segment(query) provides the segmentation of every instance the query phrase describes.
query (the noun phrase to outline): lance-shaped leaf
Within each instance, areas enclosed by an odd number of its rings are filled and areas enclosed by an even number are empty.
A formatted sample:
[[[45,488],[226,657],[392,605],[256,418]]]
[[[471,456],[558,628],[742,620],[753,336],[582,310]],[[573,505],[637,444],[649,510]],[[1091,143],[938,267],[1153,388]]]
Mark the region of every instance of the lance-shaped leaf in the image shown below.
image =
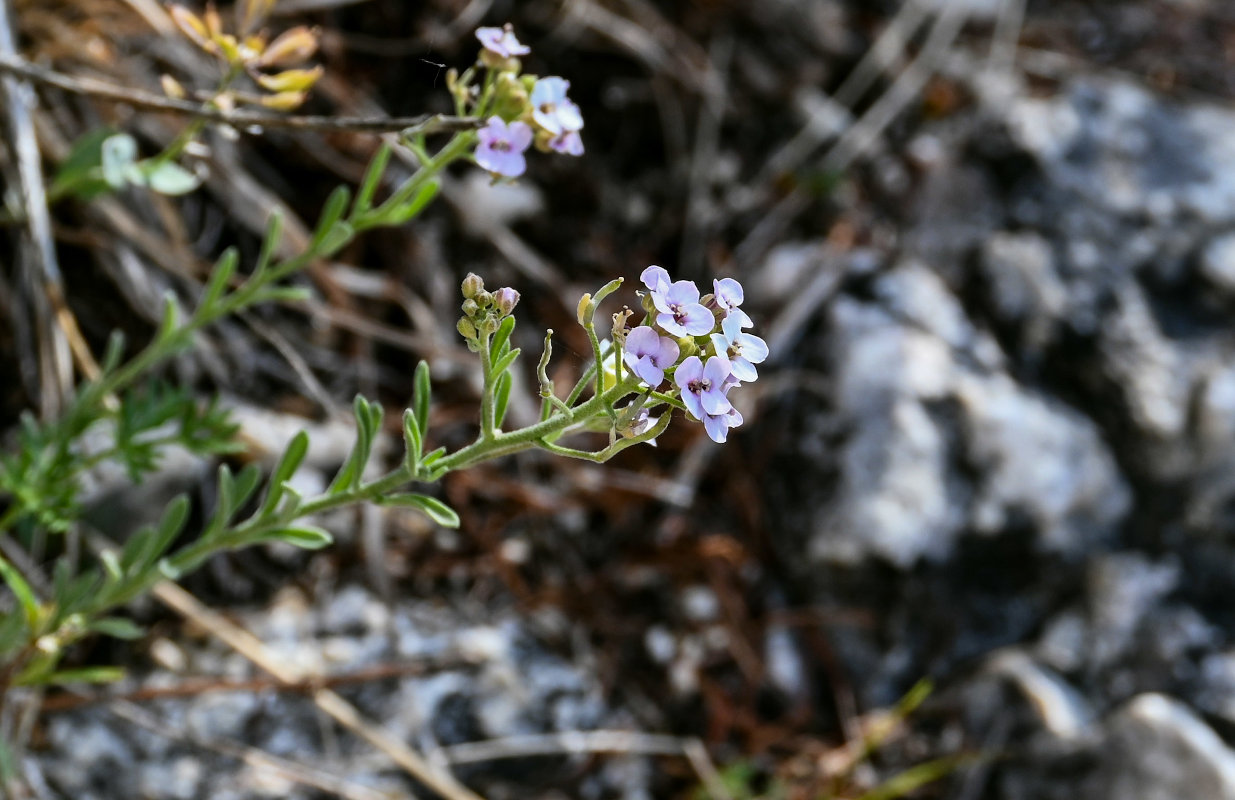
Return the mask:
[[[405,464],[410,471],[415,474],[419,462],[423,444],[415,414],[412,409],[405,409],[403,416],[403,431],[405,442]]]
[[[413,410],[415,414],[416,422],[421,435],[422,445],[427,438],[431,397],[431,384],[430,369],[427,361],[421,360],[417,366],[414,376]]]
[[[354,225],[361,227],[359,219],[369,212],[374,196],[384,177],[392,152],[390,145],[383,141],[367,168],[360,187],[357,192],[350,218]]]
[[[357,423],[357,440],[347,460],[336,475],[327,491],[328,495],[350,490],[358,486],[370,457],[373,443],[380,426],[383,413],[382,407],[378,404],[371,403],[362,396],[357,395],[354,404],[354,412]]]
[[[290,480],[305,458],[309,443],[309,435],[303,429],[294,436],[285,449],[271,476],[266,496],[256,516],[259,520],[273,515],[286,490],[285,483]]]
[[[310,249],[315,253],[327,254],[323,245],[328,239],[337,237],[336,226],[340,222],[349,202],[350,196],[349,190],[343,186],[339,186],[331,193],[326,202],[313,237]]]
[[[504,419],[507,409],[511,392],[512,382],[510,374],[506,372],[502,372],[498,377],[495,386],[495,425],[500,428]],[[511,354],[516,355],[518,350]]]
[[[414,508],[422,512],[439,524],[448,528],[457,528],[460,523],[459,515],[450,507],[438,499],[424,495],[412,493],[405,493],[382,497],[377,502],[382,505]]]
[[[333,539],[331,535],[323,529],[309,525],[297,525],[278,529],[263,536],[261,542],[283,542],[304,549],[314,550],[323,548],[332,543]]]
[[[499,359],[509,352],[509,341],[515,325],[515,317],[507,316],[501,322],[490,343],[490,351],[491,365],[496,365]]]
[[[122,551],[120,558],[120,566],[123,573],[131,576],[142,572],[159,559],[183,529],[188,517],[190,505],[186,494],[180,494],[169,503],[157,527],[147,527],[130,537]]]

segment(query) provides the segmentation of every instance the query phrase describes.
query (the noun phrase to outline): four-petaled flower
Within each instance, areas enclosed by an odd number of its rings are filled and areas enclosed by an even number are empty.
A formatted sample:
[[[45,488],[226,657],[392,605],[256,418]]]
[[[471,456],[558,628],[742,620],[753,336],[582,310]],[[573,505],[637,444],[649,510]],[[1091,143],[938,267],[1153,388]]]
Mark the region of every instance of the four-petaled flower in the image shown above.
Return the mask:
[[[656,322],[662,329],[674,336],[699,336],[711,333],[715,326],[715,319],[711,311],[699,303],[700,295],[697,287],[692,281],[682,280],[669,284],[664,281],[659,281],[656,287],[649,292],[657,312]]]
[[[710,438],[719,443],[723,443],[727,440],[728,429],[740,426],[743,422],[743,418],[736,408],[731,407],[724,414],[706,414],[702,420],[706,431]]]
[[[674,381],[681,391],[681,398],[686,407],[694,417],[701,420],[708,415],[719,415],[727,413],[732,407],[726,395],[727,391],[733,384],[726,380],[731,374],[731,365],[724,356],[711,356],[706,364],[697,356],[689,356],[678,366],[674,376]]]
[[[570,86],[569,81],[559,77],[546,77],[537,80],[530,95],[530,101],[533,111],[533,119],[544,130],[556,137],[566,132],[581,130],[584,124],[579,107],[565,96]]]
[[[740,283],[733,278],[713,279],[714,293],[714,301],[717,307],[725,311],[725,318],[736,317],[740,322],[741,327],[751,327],[753,323],[749,316],[739,308],[744,299],[744,290]]]
[[[488,120],[487,125],[478,131],[479,143],[475,152],[475,160],[481,167],[494,174],[512,178],[520,175],[526,170],[526,160],[523,154],[532,143],[533,135],[531,128],[525,123],[518,121],[507,124],[500,117],[494,116]]]
[[[731,363],[733,377],[740,381],[752,382],[757,380],[758,374],[754,364],[760,363],[766,359],[769,351],[764,339],[742,331],[742,321],[736,313],[732,313],[722,321],[722,333],[715,333],[710,336],[716,353],[728,357]]]
[[[485,50],[504,59],[529,54],[530,48],[520,43],[513,32],[512,26],[508,23],[503,28],[491,27],[482,27],[476,30],[476,36],[481,43]]]
[[[623,360],[633,373],[653,388],[659,387],[664,378],[664,371],[675,364],[680,353],[679,345],[671,339],[661,336],[650,327],[642,326],[634,329],[627,337]]]

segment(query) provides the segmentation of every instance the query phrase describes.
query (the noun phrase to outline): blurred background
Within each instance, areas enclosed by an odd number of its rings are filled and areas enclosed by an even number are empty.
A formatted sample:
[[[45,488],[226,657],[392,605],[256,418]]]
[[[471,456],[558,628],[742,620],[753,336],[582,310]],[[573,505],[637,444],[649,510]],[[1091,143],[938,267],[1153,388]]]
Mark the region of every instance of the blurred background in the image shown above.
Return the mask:
[[[583,158],[534,156],[518,185],[494,188],[472,167],[452,173],[440,201],[414,226],[371,233],[299,279],[315,294],[308,304],[264,307],[211,329],[164,377],[223,398],[261,459],[305,426],[314,434],[308,482],[327,480],[350,446],[349,400],[359,391],[384,403],[389,421],[409,402],[413,366],[427,358],[437,379],[436,443],[456,447],[472,438],[478,395],[470,356],[454,331],[459,280],[469,271],[521,290],[519,344],[538,353],[544,327],[558,332],[558,385],[577,377],[590,347],[573,320],[579,294],[657,263],[686,279],[737,276],[772,357],[737,400],[747,422],[721,447],[687,424],[600,467],[528,454],[448,477],[442,494],[463,516],[458,532],[395,511],[353,510],[323,520],[340,544],[314,555],[274,548],[215,559],[184,585],[293,663],[318,672],[365,714],[488,798],[951,798],[955,800],[1235,798],[1235,325],[1235,7],[1221,0],[680,0],[428,0],[279,0],[269,27],[319,25],[324,76],[303,112],[371,116],[450,111],[444,69],[473,63],[476,26],[509,23],[532,50],[525,71],[566,76],[585,118]],[[304,694],[285,690],[200,627],[152,604],[132,610],[150,633],[135,644],[94,641],[77,660],[126,665],[131,677],[109,691],[128,705],[49,696],[25,767],[33,798],[431,797],[377,751],[325,719]],[[251,265],[270,209],[285,209],[292,232],[309,230],[331,188],[358,182],[379,138],[364,133],[210,131],[185,163],[206,178],[201,190],[176,199],[136,190],[51,206],[60,288],[45,286],[11,221],[0,226],[0,426],[10,435],[22,408],[52,410],[65,385],[49,297],[59,290],[96,355],[113,328],[148,340],[165,290],[189,300],[219,251],[235,243]],[[161,74],[202,89],[216,76],[153,0],[7,0],[19,54],[58,72],[158,93]],[[40,85],[33,125],[48,176],[80,136],[107,126],[128,132],[152,155],[182,131],[186,121]],[[184,487],[209,504],[214,463],[182,457],[140,488],[99,475],[89,524],[121,536]],[[7,133],[0,154],[7,203],[15,203],[16,145]],[[510,412],[517,422],[536,413],[530,363]],[[611,740],[527,737],[597,730],[628,732]]]

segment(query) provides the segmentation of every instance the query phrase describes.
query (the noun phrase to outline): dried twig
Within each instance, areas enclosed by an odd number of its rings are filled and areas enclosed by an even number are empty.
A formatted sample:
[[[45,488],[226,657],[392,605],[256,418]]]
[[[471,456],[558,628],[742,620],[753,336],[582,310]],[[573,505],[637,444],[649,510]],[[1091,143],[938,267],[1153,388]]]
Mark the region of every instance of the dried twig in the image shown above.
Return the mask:
[[[247,109],[227,110],[117,85],[97,79],[71,76],[29,62],[13,55],[0,53],[0,72],[71,92],[108,100],[144,110],[192,116],[242,129],[255,128],[279,128],[303,131],[369,133],[406,132],[420,134],[448,133],[479,128],[482,122],[474,118],[434,114],[427,114],[414,117],[369,117],[290,115]]]

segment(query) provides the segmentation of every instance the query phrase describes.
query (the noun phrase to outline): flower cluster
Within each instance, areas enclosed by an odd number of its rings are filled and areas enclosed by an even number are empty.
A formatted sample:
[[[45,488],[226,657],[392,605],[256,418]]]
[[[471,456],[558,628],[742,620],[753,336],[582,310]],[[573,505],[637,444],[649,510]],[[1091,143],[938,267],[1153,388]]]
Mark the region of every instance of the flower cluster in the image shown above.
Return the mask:
[[[578,156],[583,154],[584,148],[580,134],[584,124],[580,108],[567,96],[569,81],[557,76],[542,77],[521,74],[520,56],[528,55],[530,49],[519,41],[508,23],[503,27],[481,27],[475,34],[483,46],[477,64],[487,72],[480,85],[472,85],[476,70],[470,69],[461,76],[452,74],[448,76],[448,85],[456,99],[457,112],[468,112],[487,121],[479,131],[475,161],[497,179],[518,177],[526,171],[525,152],[533,146],[542,151]]]
[[[294,27],[270,41],[265,31],[254,32],[265,20],[274,4],[274,0],[242,0],[236,4],[236,33],[225,33],[220,15],[211,4],[200,17],[182,6],[171,6],[170,13],[172,20],[186,37],[202,50],[218,59],[231,74],[246,73],[266,94],[256,95],[232,89],[220,92],[211,100],[222,107],[229,107],[241,102],[261,105],[280,110],[291,110],[300,106],[323,73],[321,66],[306,69],[302,65],[317,51],[318,41],[315,31],[305,26]],[[183,99],[188,93],[172,76],[164,75],[162,81],[164,89],[169,96]]]
[[[672,372],[672,382],[690,416],[701,421],[712,440],[724,443],[729,429],[742,424],[742,417],[727,397],[734,387],[757,380],[756,366],[768,357],[767,344],[760,338],[742,330],[754,324],[740,307],[745,296],[740,282],[730,278],[713,281],[713,293],[702,296],[694,281],[673,281],[665,269],[651,265],[640,275],[645,288],[642,305],[647,314],[645,322],[626,333],[623,361],[632,373],[652,389],[658,389]]]
[[[469,273],[462,282],[461,289],[464,300],[461,307],[464,315],[457,323],[457,329],[467,342],[470,349],[475,350],[478,338],[492,335],[497,329],[502,319],[510,315],[519,301],[521,295],[514,288],[504,287],[492,292],[485,290],[483,279],[473,273]]]

